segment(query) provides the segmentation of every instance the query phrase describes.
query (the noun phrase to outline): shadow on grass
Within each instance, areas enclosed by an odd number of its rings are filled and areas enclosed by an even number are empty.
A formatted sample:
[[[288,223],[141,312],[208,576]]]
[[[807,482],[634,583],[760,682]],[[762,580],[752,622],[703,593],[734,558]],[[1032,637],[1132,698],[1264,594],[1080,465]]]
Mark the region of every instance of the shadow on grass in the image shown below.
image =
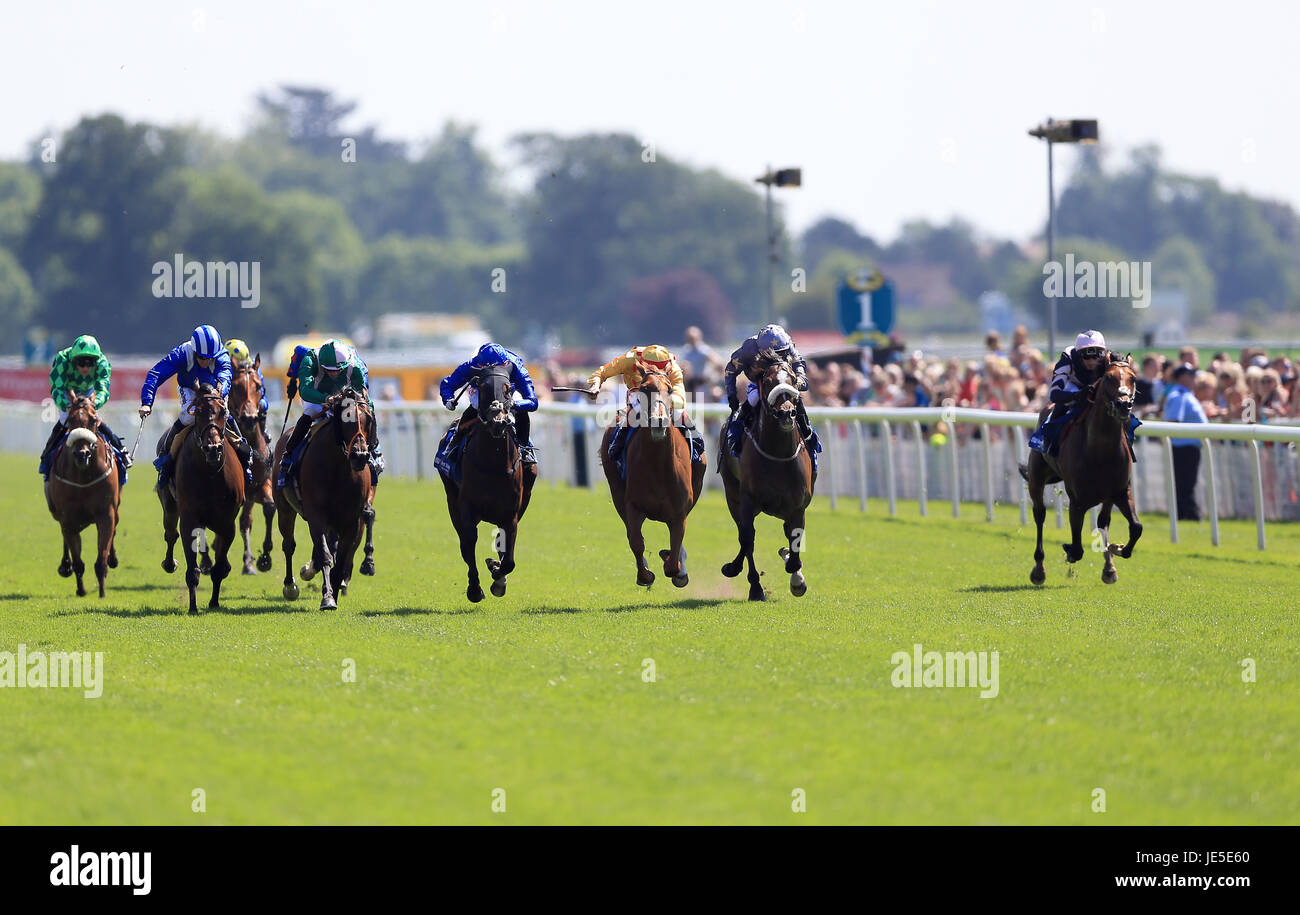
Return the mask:
[[[1219,555],[1212,553],[1187,553],[1186,558],[1199,559],[1255,566],[1271,566],[1292,568],[1294,563],[1286,561],[1277,561],[1266,558],[1262,555],[1257,559],[1247,559],[1238,557]]]
[[[452,609],[401,607],[390,610],[369,610],[360,612],[362,616],[371,617],[379,617],[439,614],[440,615],[457,615],[470,614],[476,612],[478,608],[474,606],[467,606],[462,608]]]
[[[149,591],[160,590],[165,591],[180,588],[184,589],[184,581],[182,577],[177,584],[154,584],[116,585],[110,583],[106,586],[113,590],[124,591]]]
[[[569,614],[587,612],[619,613],[668,608],[694,609],[711,608],[742,602],[736,599],[682,599],[663,603],[645,602],[633,603],[602,608],[593,606],[584,607],[562,606],[546,606],[522,609],[522,613],[535,615],[546,614]]]
[[[0,595],[0,601],[25,600],[30,600],[34,596],[24,593],[11,593]]]
[[[1048,590],[1064,588],[1062,584],[1041,585],[1027,584],[1019,585],[980,585],[958,589],[967,593],[999,593]]]
[[[89,605],[82,609],[60,610],[52,616],[72,616],[96,614],[128,619],[158,616],[188,616],[188,600],[180,600],[174,606],[162,607],[148,606],[136,608],[102,607]],[[247,615],[255,615],[275,613],[306,613],[316,608],[306,604],[291,604],[287,603],[234,606],[226,604],[214,609],[208,609],[206,599],[200,599],[198,606],[200,614]]]

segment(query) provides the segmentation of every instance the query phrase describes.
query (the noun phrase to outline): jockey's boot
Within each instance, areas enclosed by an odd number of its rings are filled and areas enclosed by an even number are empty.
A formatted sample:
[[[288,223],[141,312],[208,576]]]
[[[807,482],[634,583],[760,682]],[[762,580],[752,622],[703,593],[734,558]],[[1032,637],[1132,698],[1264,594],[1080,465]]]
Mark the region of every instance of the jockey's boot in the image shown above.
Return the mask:
[[[119,436],[105,423],[101,421],[99,426],[99,430],[104,436],[111,446],[116,450],[122,461],[124,467],[129,468],[133,462],[130,456],[125,452],[124,445]]]
[[[154,460],[154,465],[158,472],[158,484],[163,487],[169,482],[172,466],[171,447],[176,435],[185,427],[179,418],[172,425],[164,437],[161,449],[161,454]]]
[[[703,436],[691,417],[683,410],[681,427],[691,449],[691,458],[693,463],[698,463],[703,457],[706,445]]]
[[[38,472],[48,480],[52,453],[66,430],[61,421],[56,423],[40,456]]]
[[[525,464],[537,464],[535,448],[531,441],[531,424],[529,412],[515,408],[511,411],[515,421],[516,438],[519,445],[521,461]]]
[[[293,454],[310,429],[315,418],[304,413],[297,422],[286,444],[282,458],[279,475],[277,482],[277,487],[283,489],[288,485],[288,479],[292,469]]]
[[[378,424],[376,421],[373,426],[372,444],[370,462],[369,460],[372,476],[372,484],[377,485],[379,474],[383,472],[386,467],[386,463],[383,456],[379,439]]]

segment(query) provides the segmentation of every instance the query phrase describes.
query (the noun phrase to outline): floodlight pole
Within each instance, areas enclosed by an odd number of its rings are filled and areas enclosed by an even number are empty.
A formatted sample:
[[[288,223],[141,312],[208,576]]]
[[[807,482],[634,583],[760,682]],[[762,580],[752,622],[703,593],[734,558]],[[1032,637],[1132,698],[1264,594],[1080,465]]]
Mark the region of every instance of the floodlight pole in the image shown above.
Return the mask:
[[[773,204],[772,189],[774,181],[772,168],[769,163],[765,173],[768,180],[764,182],[766,186],[766,230],[769,248],[768,255],[768,264],[767,303],[765,325],[775,322],[774,290],[776,281],[775,274],[775,268],[778,258],[773,219]]]
[[[1049,213],[1047,225],[1047,261],[1050,266],[1054,261],[1054,195],[1053,172],[1053,143],[1050,137],[1046,139],[1048,170],[1047,168],[1049,196]],[[1055,359],[1057,355],[1055,341],[1057,326],[1057,300],[1054,290],[1049,298],[1049,345],[1048,349],[1050,358]],[[1056,289],[1053,283],[1052,288]]]

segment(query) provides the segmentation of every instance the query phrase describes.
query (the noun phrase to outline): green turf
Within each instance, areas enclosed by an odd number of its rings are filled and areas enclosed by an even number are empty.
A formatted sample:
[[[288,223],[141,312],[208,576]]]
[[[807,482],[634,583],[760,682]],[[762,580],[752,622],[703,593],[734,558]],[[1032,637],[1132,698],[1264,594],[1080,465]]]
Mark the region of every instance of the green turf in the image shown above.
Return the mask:
[[[1028,585],[1033,536],[1009,506],[989,525],[976,505],[955,521],[944,504],[921,520],[913,503],[891,520],[880,502],[813,511],[808,526],[806,598],[793,598],[776,560],[778,522],[761,521],[758,541],[771,601],[753,605],[717,569],[734,552],[734,534],[717,490],[706,495],[687,528],[691,584],[680,592],[664,579],[641,591],[608,494],[540,486],[521,533],[518,568],[506,597],[471,606],[464,598],[465,577],[438,483],[385,480],[378,493],[377,578],[359,578],[337,612],[321,613],[313,588],[291,605],[280,598],[281,553],[271,574],[229,579],[221,612],[187,616],[181,574],[163,574],[159,508],[142,471],[126,489],[117,568],[106,599],[74,597],[72,581],[55,577],[59,535],[43,504],[32,458],[3,455],[0,470],[22,485],[0,496],[0,649],[92,650],[105,653],[105,695],[90,701],[74,690],[0,689],[0,823],[1161,823],[1294,823],[1300,821],[1300,626],[1296,606],[1300,528],[1271,524],[1269,551],[1256,551],[1252,524],[1224,523],[1222,547],[1211,547],[1206,525],[1184,526],[1182,545],[1170,545],[1166,518],[1151,517],[1137,556],[1120,564],[1120,583],[1105,587],[1093,552],[1069,576],[1052,526],[1046,587]],[[1000,696],[985,701],[970,689],[892,688],[890,655],[918,643],[940,651],[999,650]],[[1240,661],[1257,660],[1258,683],[1242,683]],[[194,788],[206,791],[207,813],[190,812]],[[806,790],[807,813],[790,811],[795,788]],[[506,789],[506,813],[491,812],[494,788]],[[1097,787],[1107,791],[1107,813],[1089,809]],[[343,683],[344,659],[356,661],[357,682]],[[657,682],[642,682],[646,658],[655,660]],[[667,545],[663,527],[652,527],[651,544]]]

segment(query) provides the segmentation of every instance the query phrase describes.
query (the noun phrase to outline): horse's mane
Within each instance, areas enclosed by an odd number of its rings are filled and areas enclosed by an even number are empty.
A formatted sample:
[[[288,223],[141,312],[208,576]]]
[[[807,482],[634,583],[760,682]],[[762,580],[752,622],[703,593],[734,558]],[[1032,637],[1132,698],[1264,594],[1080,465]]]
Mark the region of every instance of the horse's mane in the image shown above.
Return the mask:
[[[344,400],[351,399],[355,401],[357,406],[368,409],[368,401],[366,395],[351,386],[347,386],[328,396],[323,405],[325,409],[339,415],[341,404]]]

